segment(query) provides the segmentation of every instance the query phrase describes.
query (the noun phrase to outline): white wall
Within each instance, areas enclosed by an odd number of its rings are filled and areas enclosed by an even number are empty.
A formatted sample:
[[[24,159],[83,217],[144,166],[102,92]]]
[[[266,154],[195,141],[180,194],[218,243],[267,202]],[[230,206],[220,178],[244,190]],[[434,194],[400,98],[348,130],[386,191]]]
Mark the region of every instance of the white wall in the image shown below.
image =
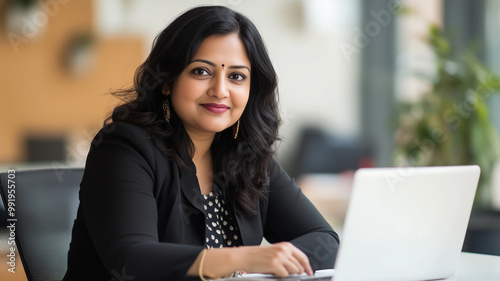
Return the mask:
[[[435,75],[435,59],[431,49],[425,39],[429,36],[429,26],[432,24],[438,26],[442,26],[443,16],[443,6],[444,4],[442,0],[405,0],[401,3],[408,9],[412,11],[409,15],[397,18],[397,56],[395,90],[395,96],[398,101],[415,101],[421,98],[422,94],[430,90],[431,84],[415,74],[419,73],[425,73],[430,76]]]
[[[358,83],[357,76],[359,53],[345,56],[340,47],[342,43],[353,43],[353,31],[357,28],[358,1],[330,0],[255,0],[251,1],[237,0],[221,0],[201,1],[197,0],[177,1],[143,0],[95,0],[97,28],[101,34],[110,35],[114,33],[141,33],[149,43],[171,20],[184,11],[194,6],[210,4],[227,6],[241,12],[251,19],[262,34],[279,77],[280,104],[284,125],[280,131],[283,138],[278,154],[282,160],[289,158],[301,127],[307,124],[313,124],[342,136],[350,136],[357,135],[359,131]],[[321,18],[319,12],[328,19],[323,24],[313,23]]]

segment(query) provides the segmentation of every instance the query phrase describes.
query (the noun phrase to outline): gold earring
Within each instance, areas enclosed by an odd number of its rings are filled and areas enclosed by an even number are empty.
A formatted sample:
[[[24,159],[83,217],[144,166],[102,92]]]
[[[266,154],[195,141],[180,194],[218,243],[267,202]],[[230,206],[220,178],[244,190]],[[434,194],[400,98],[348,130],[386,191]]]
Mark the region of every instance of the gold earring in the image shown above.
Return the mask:
[[[234,135],[234,139],[237,139],[239,131],[240,123],[240,118],[237,122],[237,124],[236,131]]]
[[[171,116],[170,113],[170,111],[169,102],[168,97],[166,97],[163,103],[163,110],[165,115],[165,119],[168,124]]]

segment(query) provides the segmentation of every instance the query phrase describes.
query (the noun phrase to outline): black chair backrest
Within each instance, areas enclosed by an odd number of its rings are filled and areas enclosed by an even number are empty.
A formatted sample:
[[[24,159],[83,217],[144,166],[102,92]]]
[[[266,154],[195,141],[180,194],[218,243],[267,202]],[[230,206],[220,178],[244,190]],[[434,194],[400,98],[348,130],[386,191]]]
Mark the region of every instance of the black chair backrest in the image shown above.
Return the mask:
[[[46,281],[61,280],[65,273],[67,266],[67,254],[71,237],[71,232],[79,202],[78,192],[83,173],[83,168],[56,168],[38,170],[7,172],[0,174],[0,188],[2,197],[8,217],[8,224],[15,223],[15,231],[16,245],[29,281]],[[9,210],[10,205],[13,209]]]
[[[368,145],[359,139],[355,138],[343,138],[327,133],[320,129],[314,128],[306,128],[301,132],[301,137],[295,158],[295,162],[291,174],[294,178],[305,174],[314,173],[341,173],[347,171],[354,171],[362,167],[364,161],[371,159]]]

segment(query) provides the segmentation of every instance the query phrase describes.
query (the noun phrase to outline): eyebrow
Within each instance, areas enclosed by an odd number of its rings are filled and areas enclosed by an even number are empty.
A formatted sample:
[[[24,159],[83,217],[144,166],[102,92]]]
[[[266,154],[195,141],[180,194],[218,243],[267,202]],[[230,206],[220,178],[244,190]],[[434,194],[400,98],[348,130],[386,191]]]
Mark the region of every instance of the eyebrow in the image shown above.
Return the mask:
[[[188,63],[188,65],[194,62],[200,62],[205,63],[213,67],[216,67],[216,64],[210,61],[202,59],[196,59]],[[228,66],[229,69],[233,69],[246,68],[249,72],[250,70],[250,68],[248,66],[244,65],[231,65],[233,66]]]

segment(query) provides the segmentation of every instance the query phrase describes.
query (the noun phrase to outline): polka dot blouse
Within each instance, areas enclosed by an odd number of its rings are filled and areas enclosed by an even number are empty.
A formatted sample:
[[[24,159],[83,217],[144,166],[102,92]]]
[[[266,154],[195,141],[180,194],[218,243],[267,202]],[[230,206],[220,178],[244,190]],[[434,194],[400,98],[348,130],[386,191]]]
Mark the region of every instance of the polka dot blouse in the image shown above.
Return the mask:
[[[233,247],[240,246],[240,234],[238,229],[234,224],[225,201],[219,192],[211,192],[207,195],[203,195],[204,203],[203,203],[205,212],[206,232],[206,237],[205,244],[207,248],[212,248]]]

